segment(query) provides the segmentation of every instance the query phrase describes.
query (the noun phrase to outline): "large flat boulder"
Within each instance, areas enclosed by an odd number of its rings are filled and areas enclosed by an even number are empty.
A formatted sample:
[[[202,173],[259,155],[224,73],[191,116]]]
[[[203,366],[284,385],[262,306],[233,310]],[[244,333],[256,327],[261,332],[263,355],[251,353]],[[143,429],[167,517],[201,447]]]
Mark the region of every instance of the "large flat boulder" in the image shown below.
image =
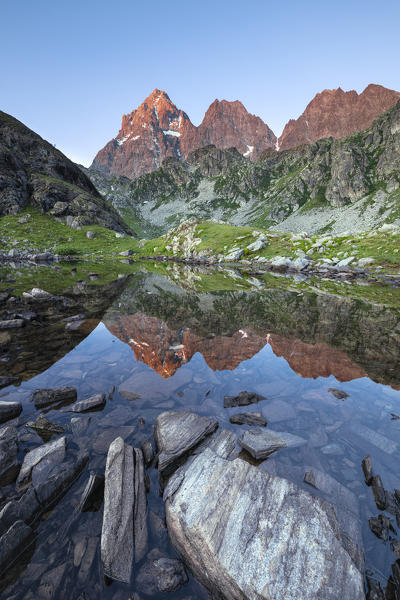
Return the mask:
[[[331,504],[311,494],[285,479],[264,472],[240,459],[226,460],[207,448],[189,464],[180,468],[171,479],[164,493],[168,530],[171,541],[193,573],[215,597],[227,600],[335,600],[340,599],[365,600],[363,574],[345,548],[341,529]]]
[[[167,411],[159,415],[156,421],[154,433],[158,454],[158,465],[159,473],[163,476],[167,476],[171,474],[188,454],[201,442],[209,435],[216,430],[218,426],[218,422],[213,419],[207,417],[203,417],[188,411]]]
[[[147,547],[147,524],[146,520],[147,502],[145,493],[144,470],[144,464],[142,452],[125,443],[122,438],[118,437],[110,445],[107,457],[105,476],[103,521],[101,539],[101,556],[105,575],[113,579],[127,583],[131,580],[133,561],[135,557],[137,561],[144,557]]]

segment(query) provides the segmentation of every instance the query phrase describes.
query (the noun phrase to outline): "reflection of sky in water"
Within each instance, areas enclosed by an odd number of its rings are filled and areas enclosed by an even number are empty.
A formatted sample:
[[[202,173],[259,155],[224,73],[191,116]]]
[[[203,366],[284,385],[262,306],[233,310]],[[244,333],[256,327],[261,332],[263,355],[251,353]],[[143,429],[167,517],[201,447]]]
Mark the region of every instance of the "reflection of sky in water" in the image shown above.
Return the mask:
[[[309,490],[303,480],[305,469],[311,467],[327,473],[351,491],[359,504],[359,516],[362,527],[367,563],[387,574],[393,558],[390,552],[382,553],[381,543],[368,529],[368,517],[378,514],[370,489],[365,486],[361,469],[361,462],[366,453],[370,453],[376,470],[381,476],[386,490],[400,487],[398,472],[400,421],[391,420],[391,413],[400,413],[400,392],[365,377],[342,383],[333,377],[310,379],[297,375],[284,358],[276,356],[268,343],[256,354],[232,370],[213,371],[200,353],[196,352],[188,363],[184,364],[169,378],[164,378],[147,365],[137,360],[131,347],[112,335],[104,324],[100,323],[93,332],[69,353],[43,373],[22,384],[11,392],[10,397],[21,399],[25,402],[24,423],[35,408],[28,401],[28,391],[40,387],[71,385],[77,386],[80,399],[98,392],[108,392],[113,385],[117,390],[113,399],[108,401],[103,412],[93,413],[88,435],[94,438],[106,427],[115,427],[116,435],[121,424],[136,423],[138,415],[146,419],[146,435],[151,435],[156,415],[167,409],[186,409],[217,418],[221,427],[232,428],[238,436],[245,428],[231,425],[228,418],[234,413],[250,411],[262,411],[272,430],[294,433],[308,440],[308,444],[295,450],[281,450],[258,467],[289,478]],[[254,391],[268,398],[256,405],[231,409],[223,409],[223,395],[236,395],[241,390]],[[336,399],[327,389],[331,387],[343,390],[350,396],[343,401]],[[72,414],[67,412],[58,412],[56,422],[68,427]],[[156,483],[149,497],[150,506],[159,506]],[[122,391],[140,394],[140,399],[128,401]],[[104,465],[106,451],[94,461],[95,466]],[[136,429],[130,443],[141,444]]]

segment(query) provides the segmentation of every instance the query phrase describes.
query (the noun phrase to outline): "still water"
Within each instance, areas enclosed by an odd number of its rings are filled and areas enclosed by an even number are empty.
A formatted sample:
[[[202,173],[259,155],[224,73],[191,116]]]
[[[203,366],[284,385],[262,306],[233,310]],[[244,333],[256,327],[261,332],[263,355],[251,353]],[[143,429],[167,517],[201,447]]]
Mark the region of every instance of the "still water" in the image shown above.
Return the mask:
[[[340,294],[273,278],[251,281],[234,272],[210,276],[206,286],[201,273],[185,269],[173,277],[141,267],[140,271],[104,284],[81,283],[79,289],[63,291],[64,302],[35,304],[38,318],[0,340],[0,375],[16,375],[22,382],[0,389],[1,400],[19,400],[24,406],[18,421],[20,455],[44,442],[27,424],[43,412],[53,422],[65,428],[69,448],[89,451],[89,463],[61,501],[35,524],[35,540],[16,564],[3,575],[1,587],[3,598],[100,598],[119,599],[172,598],[189,600],[208,598],[206,591],[189,573],[189,582],[172,594],[156,592],[146,575],[146,558],[135,567],[131,586],[104,580],[100,559],[101,509],[83,513],[76,509],[91,470],[103,474],[109,445],[118,435],[137,448],[151,436],[157,415],[166,410],[188,410],[218,419],[220,428],[230,428],[238,437],[248,426],[232,425],[228,418],[239,412],[261,411],[271,429],[295,434],[308,440],[302,448],[279,450],[257,467],[287,478],[330,501],[340,509],[354,531],[360,530],[367,569],[385,586],[396,558],[397,526],[395,516],[387,513],[393,522],[392,543],[379,540],[369,529],[368,519],[379,514],[371,489],[365,484],[360,461],[369,453],[387,491],[400,488],[400,419],[400,311],[390,288],[391,303],[363,301],[360,292]],[[37,411],[29,398],[34,389],[75,385],[80,400],[101,392],[108,394],[104,409],[79,416],[68,411],[68,405]],[[176,556],[168,538],[156,467],[149,466],[150,489],[148,495],[149,557]],[[253,407],[223,408],[223,396],[237,394],[244,389],[267,397]],[[16,494],[14,483],[1,487],[1,507]],[[304,474],[311,469],[318,474],[319,490],[304,482]],[[339,400],[330,389],[344,391],[348,396]],[[71,428],[71,417],[80,419],[79,428]],[[251,460],[251,456],[237,448],[242,460]],[[73,327],[66,319],[80,313]]]

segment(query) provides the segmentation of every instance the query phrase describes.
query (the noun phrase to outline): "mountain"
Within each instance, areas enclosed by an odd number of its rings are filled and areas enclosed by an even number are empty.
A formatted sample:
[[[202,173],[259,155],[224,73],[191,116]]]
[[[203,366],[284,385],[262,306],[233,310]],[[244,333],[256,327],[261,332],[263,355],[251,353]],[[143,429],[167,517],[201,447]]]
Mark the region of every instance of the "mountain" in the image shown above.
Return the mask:
[[[257,158],[265,148],[276,146],[276,138],[272,131],[260,118],[250,114],[239,101],[231,102],[215,100],[207,111],[200,127],[194,127],[186,113],[176,107],[165,92],[155,89],[145,101],[133,112],[123,116],[121,128],[117,136],[98,152],[92,164],[92,168],[109,174],[126,176],[133,179],[142,174],[156,170],[166,157],[184,158],[193,150],[213,143],[220,148],[236,147],[243,155],[253,159]]]
[[[388,89],[379,85],[369,84],[360,95],[355,91],[344,92],[341,88],[330,90],[326,90],[316,95],[306,108],[302,115],[296,120],[291,119],[286,125],[278,141],[278,149],[284,150],[304,144],[309,144],[322,138],[331,137],[338,139],[344,138],[356,132],[367,129],[377,117],[395,104],[400,98],[400,92]]]
[[[9,214],[16,214],[28,206],[32,206],[73,227],[96,224],[121,232],[130,233],[129,229],[120,216],[110,204],[103,199],[93,184],[77,165],[72,162],[53,146],[13,117],[0,111],[0,217]]]
[[[234,224],[273,228],[283,231],[333,232],[370,230],[387,222],[400,221],[400,102],[379,117],[368,130],[354,134],[342,140],[324,139],[286,151],[265,150],[257,161],[249,161],[235,149],[219,149],[212,145],[190,152],[184,162],[172,157],[166,159],[158,170],[141,176],[132,182],[125,178],[113,177],[89,170],[85,171],[95,184],[140,235],[149,237],[165,232],[185,219],[222,220]]]

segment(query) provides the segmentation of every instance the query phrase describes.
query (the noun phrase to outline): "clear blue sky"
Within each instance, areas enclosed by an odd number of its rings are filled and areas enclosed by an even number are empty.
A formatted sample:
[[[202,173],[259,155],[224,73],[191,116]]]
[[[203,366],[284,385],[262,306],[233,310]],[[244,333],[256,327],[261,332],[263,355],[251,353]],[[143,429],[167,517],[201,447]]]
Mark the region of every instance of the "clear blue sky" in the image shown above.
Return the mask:
[[[194,124],[199,124],[208,106],[214,99],[241,100],[249,111],[260,116],[279,135],[288,118],[297,117],[316,93],[326,88],[356,89],[360,93],[369,82],[400,90],[400,1],[396,1],[256,0],[146,0],[1,0],[0,23],[0,109],[12,114],[59,148],[72,159],[88,164],[100,148],[118,132],[122,115],[137,107],[155,87],[166,90],[172,100],[189,115]]]

